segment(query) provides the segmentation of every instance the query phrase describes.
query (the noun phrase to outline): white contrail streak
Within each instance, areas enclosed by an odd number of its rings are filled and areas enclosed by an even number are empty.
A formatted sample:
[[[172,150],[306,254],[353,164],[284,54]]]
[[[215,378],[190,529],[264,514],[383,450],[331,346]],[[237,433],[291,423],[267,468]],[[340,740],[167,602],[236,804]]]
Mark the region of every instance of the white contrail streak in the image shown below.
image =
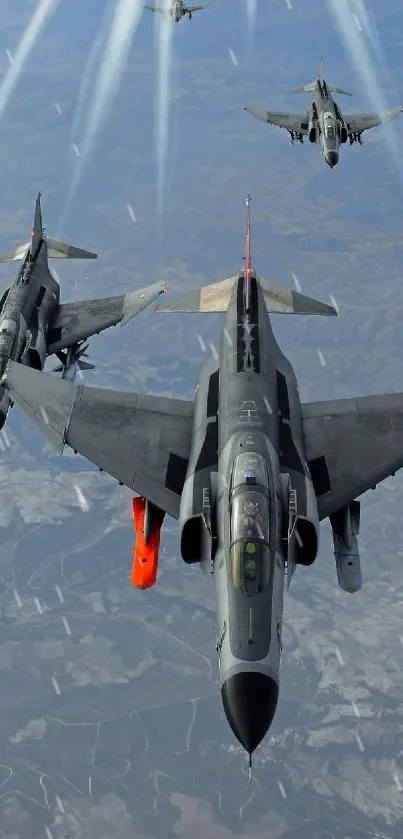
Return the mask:
[[[364,0],[327,0],[330,11],[334,18],[345,47],[355,68],[356,73],[360,76],[368,97],[377,111],[390,106],[394,103],[386,102],[383,89],[378,77],[377,68],[372,59],[371,52],[366,43],[364,35],[357,27],[354,16],[359,16],[360,12],[366,12]],[[401,167],[398,141],[395,127],[391,124],[382,127],[382,132],[391,155],[398,169],[402,171]],[[369,36],[372,45],[378,43],[375,51],[379,53],[380,47],[379,40]],[[363,15],[360,21],[368,32],[365,21],[370,19]],[[373,33],[374,26],[370,29]]]
[[[247,25],[248,42],[249,46],[252,46],[256,25],[257,17],[257,8],[258,0],[244,0],[245,12],[246,13]]]
[[[87,121],[83,139],[80,144],[80,156],[66,201],[60,224],[61,227],[80,182],[90,152],[96,135],[102,126],[114,97],[117,92],[126,64],[134,36],[140,20],[143,7],[142,0],[117,0],[113,19],[108,40],[105,49],[99,75],[96,84],[93,99],[89,108]]]
[[[109,6],[104,14],[101,27],[89,53],[85,68],[83,73],[71,130],[71,147],[76,141],[78,132],[83,112],[88,96],[90,86],[94,73],[94,66],[97,62],[106,39],[106,34],[110,27],[112,8]]]
[[[384,56],[377,29],[374,15],[371,9],[367,8],[364,0],[352,0],[353,13],[356,17],[362,29],[370,42],[376,56],[377,60],[380,65],[384,65]]]
[[[166,161],[169,138],[170,97],[171,87],[172,55],[173,21],[169,13],[171,5],[171,0],[162,0],[161,4],[164,9],[165,14],[156,16],[156,29],[158,56],[157,86],[155,107],[156,113],[155,125],[156,129],[157,181],[157,196],[159,221],[161,222],[165,190],[166,170]]]
[[[48,20],[59,4],[60,0],[39,0],[37,7],[23,35],[17,48],[13,54],[13,59],[2,83],[0,87],[0,119],[3,114],[5,109],[22,73],[26,62],[36,42]]]

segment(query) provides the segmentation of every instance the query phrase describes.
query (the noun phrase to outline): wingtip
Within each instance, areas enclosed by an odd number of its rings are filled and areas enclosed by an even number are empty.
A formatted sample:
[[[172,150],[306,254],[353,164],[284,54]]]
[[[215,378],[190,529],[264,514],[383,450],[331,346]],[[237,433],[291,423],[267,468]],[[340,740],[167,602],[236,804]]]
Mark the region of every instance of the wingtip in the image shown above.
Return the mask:
[[[320,303],[320,314],[323,314],[324,316],[337,317],[338,313],[337,309],[333,306],[324,303]]]

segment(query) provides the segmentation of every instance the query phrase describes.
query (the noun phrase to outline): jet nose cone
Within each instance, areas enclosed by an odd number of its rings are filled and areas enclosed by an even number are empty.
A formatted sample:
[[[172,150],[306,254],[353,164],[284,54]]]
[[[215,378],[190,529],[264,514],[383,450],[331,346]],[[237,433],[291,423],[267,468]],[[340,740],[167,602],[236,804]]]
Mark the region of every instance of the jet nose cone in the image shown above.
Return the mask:
[[[326,161],[328,165],[332,168],[337,165],[339,157],[338,153],[334,151],[329,151],[326,155]]]
[[[242,672],[229,677],[224,683],[221,689],[222,700],[226,716],[233,733],[248,753],[252,753],[263,739],[273,719],[277,705],[279,688],[276,682],[267,675],[256,672]]]

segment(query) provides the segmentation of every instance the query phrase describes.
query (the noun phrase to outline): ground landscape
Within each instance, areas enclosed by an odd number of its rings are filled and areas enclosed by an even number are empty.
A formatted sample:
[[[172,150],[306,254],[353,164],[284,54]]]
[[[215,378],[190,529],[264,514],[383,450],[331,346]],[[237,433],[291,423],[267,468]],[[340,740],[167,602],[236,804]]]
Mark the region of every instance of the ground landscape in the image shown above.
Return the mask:
[[[362,504],[361,547],[364,587],[357,596],[345,595],[337,586],[330,531],[324,524],[320,556],[313,567],[295,574],[285,608],[280,703],[271,732],[256,753],[252,786],[247,783],[247,760],[228,728],[219,698],[212,589],[197,568],[187,567],[179,560],[176,522],[166,521],[158,584],[150,592],[133,591],[128,582],[133,538],[129,492],[69,451],[60,459],[15,407],[0,441],[0,698],[0,836],[6,839],[108,839],[165,839],[191,836],[195,839],[397,839],[403,837],[403,616],[403,473],[367,494]],[[291,286],[295,273],[304,293],[326,300],[333,294],[339,308],[339,319],[273,318],[275,333],[297,372],[303,401],[403,389],[402,320],[402,163],[391,156],[382,128],[365,141],[364,148],[343,148],[339,167],[330,172],[310,145],[291,148],[282,133],[253,121],[241,111],[244,103],[281,109],[293,107],[285,88],[314,79],[320,47],[329,81],[356,92],[350,110],[373,108],[336,32],[325,2],[296,0],[291,12],[282,0],[262,5],[252,49],[241,36],[241,3],[217,2],[216,7],[176,27],[169,172],[162,232],[158,233],[153,138],[155,52],[153,22],[142,18],[123,81],[61,232],[64,240],[100,252],[95,264],[57,265],[64,300],[117,293],[165,278],[172,290],[213,282],[237,272],[243,248],[244,196],[253,193],[253,256],[260,275]],[[36,192],[42,190],[44,219],[50,234],[55,233],[77,159],[71,151],[71,129],[83,66],[98,27],[97,1],[62,3],[49,24],[0,122],[1,159],[0,250],[27,239]],[[147,311],[122,330],[114,329],[94,339],[89,347],[96,369],[86,375],[86,383],[191,398],[203,352],[197,336],[208,346],[218,340],[221,317],[157,315]],[[373,2],[391,80],[387,106],[403,102],[401,8]],[[8,66],[5,49],[13,51],[35,2],[3,0],[0,85]],[[1,267],[3,288],[16,271],[13,265]],[[392,129],[402,149],[403,120]],[[131,220],[126,204],[133,206],[137,222]],[[231,62],[228,48],[238,57],[238,67]]]

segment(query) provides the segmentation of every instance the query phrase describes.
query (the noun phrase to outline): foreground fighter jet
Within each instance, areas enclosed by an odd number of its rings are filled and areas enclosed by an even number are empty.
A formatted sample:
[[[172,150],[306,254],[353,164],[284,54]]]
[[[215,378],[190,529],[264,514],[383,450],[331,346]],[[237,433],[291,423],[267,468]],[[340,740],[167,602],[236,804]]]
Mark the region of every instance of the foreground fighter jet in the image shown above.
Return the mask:
[[[350,96],[349,92],[326,83],[323,74],[322,54],[320,58],[319,75],[318,80],[287,92],[292,94],[313,92],[314,96],[305,114],[293,114],[262,111],[245,105],[244,109],[261,121],[286,129],[291,137],[291,143],[298,141],[302,143],[306,135],[310,142],[320,144],[323,156],[331,169],[338,165],[340,145],[349,141],[351,146],[355,141],[363,145],[361,137],[363,132],[395,118],[403,110],[401,106],[379,112],[363,114],[343,114],[339,106],[333,99],[331,94],[335,92]]]
[[[132,574],[132,584],[145,588],[155,583],[160,534],[165,513],[179,520],[181,556],[186,563],[197,563],[214,579],[217,607],[217,648],[223,706],[232,731],[251,756],[269,728],[277,706],[282,635],[283,593],[285,571],[288,584],[297,565],[310,566],[318,554],[319,522],[329,516],[333,532],[338,580],[343,590],[356,591],[361,587],[360,563],[357,543],[360,503],[354,499],[403,466],[403,394],[361,397],[301,405],[295,373],[275,340],[267,312],[336,315],[334,308],[260,280],[252,267],[250,253],[249,197],[244,270],[236,277],[175,297],[156,308],[166,312],[226,312],[220,356],[206,361],[200,372],[194,402],[83,386],[65,382],[10,362],[2,381],[12,398],[60,451],[67,444],[140,496],[133,499],[133,515],[137,531]]]
[[[0,302],[0,376],[4,373],[7,362],[10,358],[42,371],[47,356],[56,354],[62,365],[55,370],[62,372],[62,377],[74,378],[77,369],[92,369],[93,365],[81,360],[88,346],[83,343],[89,337],[119,323],[125,324],[157,298],[164,290],[163,284],[158,283],[134,292],[108,298],[78,301],[59,305],[60,287],[49,271],[48,257],[72,259],[97,259],[96,254],[46,237],[42,223],[40,193],[36,203],[31,242],[19,246],[13,251],[0,256],[0,262],[22,260],[23,264],[14,283],[4,292]],[[4,388],[0,388],[0,429],[4,426],[10,405],[10,400]]]
[[[163,1],[163,5],[156,6],[147,4],[143,6],[147,10],[169,16],[177,23],[184,17],[188,15],[190,21],[194,12],[200,10],[207,8],[212,3],[208,3],[204,5],[195,5],[189,6],[185,4],[184,0],[165,0],[165,6]]]

